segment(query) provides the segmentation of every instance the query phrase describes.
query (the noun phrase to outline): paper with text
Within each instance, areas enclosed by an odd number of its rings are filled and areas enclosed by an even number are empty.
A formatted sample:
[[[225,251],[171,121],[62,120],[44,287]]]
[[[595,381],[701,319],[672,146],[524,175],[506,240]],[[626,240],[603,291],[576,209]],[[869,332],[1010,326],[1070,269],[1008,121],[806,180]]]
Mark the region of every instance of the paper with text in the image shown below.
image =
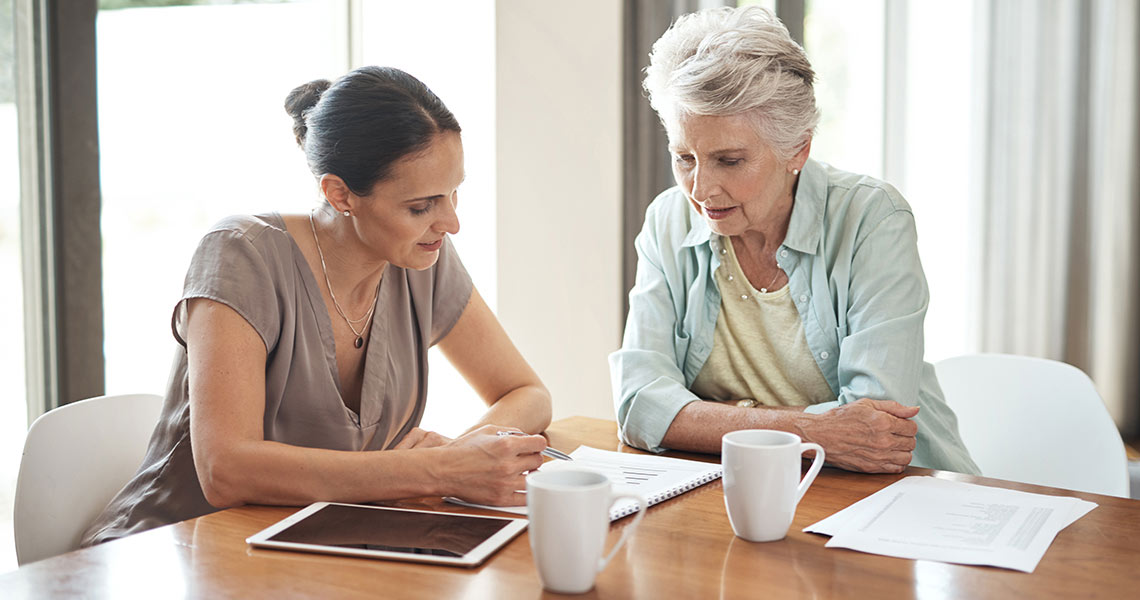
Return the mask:
[[[927,477],[905,478],[821,521],[807,527],[803,531],[833,536],[827,545],[883,555],[966,564],[987,565],[1032,572],[1058,532],[1089,512],[1098,505],[1076,498],[1036,494]]]

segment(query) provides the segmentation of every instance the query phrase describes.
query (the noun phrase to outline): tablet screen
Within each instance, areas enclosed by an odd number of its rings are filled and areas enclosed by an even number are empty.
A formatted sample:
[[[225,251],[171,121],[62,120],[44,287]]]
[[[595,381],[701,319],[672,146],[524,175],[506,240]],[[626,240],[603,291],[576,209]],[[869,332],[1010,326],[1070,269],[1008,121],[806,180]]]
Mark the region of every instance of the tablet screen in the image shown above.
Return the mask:
[[[468,553],[511,523],[513,519],[485,518],[473,518],[462,515],[336,504],[327,504],[296,523],[269,537],[266,541],[327,546],[348,549],[374,550],[408,554],[459,557]]]

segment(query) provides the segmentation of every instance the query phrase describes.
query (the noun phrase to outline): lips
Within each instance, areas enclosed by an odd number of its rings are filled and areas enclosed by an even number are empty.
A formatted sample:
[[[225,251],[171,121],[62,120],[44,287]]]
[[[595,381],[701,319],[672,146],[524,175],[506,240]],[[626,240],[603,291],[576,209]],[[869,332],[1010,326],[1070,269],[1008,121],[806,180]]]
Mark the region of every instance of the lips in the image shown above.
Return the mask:
[[[701,205],[704,213],[708,218],[715,220],[719,220],[729,217],[737,207],[713,208]]]
[[[430,243],[419,243],[418,246],[422,249],[426,251],[434,251],[439,249],[442,244],[443,238]]]

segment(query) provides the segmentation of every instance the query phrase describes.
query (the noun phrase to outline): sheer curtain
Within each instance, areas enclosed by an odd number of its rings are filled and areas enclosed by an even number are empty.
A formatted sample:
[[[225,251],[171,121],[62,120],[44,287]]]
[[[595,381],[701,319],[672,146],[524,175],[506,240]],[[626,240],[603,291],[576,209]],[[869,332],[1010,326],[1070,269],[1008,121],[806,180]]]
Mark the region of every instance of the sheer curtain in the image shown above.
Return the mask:
[[[977,53],[977,124],[974,198],[982,244],[976,256],[979,345],[984,351],[1040,356],[1068,362],[1090,373],[1116,422],[1130,436],[1140,435],[1140,322],[1136,317],[1140,284],[1140,190],[1137,173],[1140,162],[1140,42],[1140,11],[1133,0],[1015,0],[993,3],[979,0],[975,5],[979,31]]]
[[[730,0],[625,0],[623,7],[624,34],[623,53],[623,225],[622,318],[628,311],[628,292],[633,285],[636,269],[636,254],[633,248],[633,241],[642,226],[646,209],[655,196],[674,184],[668,157],[666,135],[641,86],[652,45],[678,16],[701,9],[737,4]]]

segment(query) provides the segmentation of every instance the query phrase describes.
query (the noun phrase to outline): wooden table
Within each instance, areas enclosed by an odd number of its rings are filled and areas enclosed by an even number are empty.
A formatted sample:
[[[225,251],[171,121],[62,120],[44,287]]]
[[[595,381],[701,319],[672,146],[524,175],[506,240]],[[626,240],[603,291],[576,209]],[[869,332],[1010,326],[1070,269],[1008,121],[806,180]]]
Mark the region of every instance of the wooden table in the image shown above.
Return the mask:
[[[1122,598],[1140,596],[1140,501],[1123,499],[914,468],[904,475],[921,474],[1041,493],[1075,496],[1099,503],[1099,507],[1060,533],[1033,573],[900,559],[824,547],[827,538],[799,530],[898,480],[902,475],[862,475],[825,467],[802,501],[786,540],[753,544],[734,537],[726,514],[719,480],[649,509],[642,525],[585,597],[620,598],[907,598],[1000,598],[1087,597]],[[472,569],[251,549],[244,538],[293,512],[293,508],[250,506],[220,512],[31,564],[0,576],[0,598],[67,597],[104,598],[355,598],[535,598],[543,595],[525,532],[479,567]],[[553,446],[568,453],[581,444],[636,453],[618,442],[614,422],[577,417],[557,421],[547,433]],[[393,503],[405,507],[497,514],[443,504],[438,498],[427,498]],[[718,457],[678,454],[683,457],[714,461]],[[624,518],[612,527],[620,531],[632,520]]]

